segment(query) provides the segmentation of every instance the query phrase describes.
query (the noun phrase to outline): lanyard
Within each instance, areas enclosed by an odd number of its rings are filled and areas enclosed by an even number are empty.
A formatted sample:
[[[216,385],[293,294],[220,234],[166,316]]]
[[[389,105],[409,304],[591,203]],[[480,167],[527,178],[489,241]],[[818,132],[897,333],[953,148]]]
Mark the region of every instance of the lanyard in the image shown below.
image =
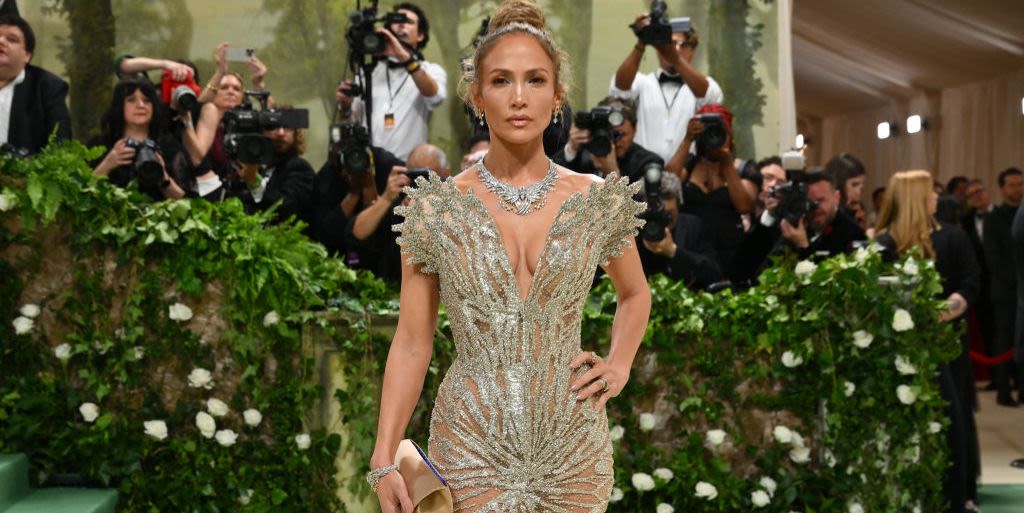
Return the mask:
[[[672,107],[677,99],[679,94],[684,87],[682,83],[673,96],[671,103],[668,101],[663,88],[659,80],[658,86],[660,93],[663,99],[666,109],[666,114],[670,113]]]
[[[386,110],[389,113],[393,112],[393,102],[396,95],[401,91],[405,84],[408,80],[410,76],[408,73],[406,75],[399,85],[396,91],[392,91],[391,87],[390,74],[390,68],[386,68],[386,77],[387,87],[389,95],[388,104]]]

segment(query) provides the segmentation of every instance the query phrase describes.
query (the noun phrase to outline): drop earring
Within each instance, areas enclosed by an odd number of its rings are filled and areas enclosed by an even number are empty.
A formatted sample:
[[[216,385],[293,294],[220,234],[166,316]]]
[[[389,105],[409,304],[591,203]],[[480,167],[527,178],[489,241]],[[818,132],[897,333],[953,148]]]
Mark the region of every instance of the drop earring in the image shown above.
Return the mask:
[[[556,109],[553,115],[553,124],[558,124],[559,122],[559,116],[560,108],[558,109]]]
[[[485,115],[483,112],[479,112],[478,114],[479,120],[479,125],[481,126],[485,126]]]

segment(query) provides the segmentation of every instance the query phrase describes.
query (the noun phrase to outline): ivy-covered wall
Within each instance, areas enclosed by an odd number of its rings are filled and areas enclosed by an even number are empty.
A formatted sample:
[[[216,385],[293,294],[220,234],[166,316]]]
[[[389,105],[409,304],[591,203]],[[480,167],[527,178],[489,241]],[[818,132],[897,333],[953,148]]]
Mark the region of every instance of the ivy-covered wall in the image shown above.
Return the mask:
[[[365,498],[369,491],[361,477],[373,446],[379,386],[389,340],[375,329],[378,318],[397,314],[396,293],[369,276],[351,272],[292,227],[265,227],[263,218],[246,216],[236,203],[147,202],[142,196],[95,179],[84,162],[92,153],[71,142],[28,161],[0,160],[0,452],[27,452],[39,483],[63,473],[80,473],[89,484],[119,488],[119,511],[345,511],[337,490]],[[868,249],[819,264],[783,262],[764,275],[761,286],[740,294],[695,294],[663,278],[652,280],[653,314],[628,388],[608,406],[616,449],[616,483],[610,511],[671,513],[677,511],[940,511],[945,422],[932,371],[957,352],[956,333],[937,319],[939,279],[930,262],[906,259],[893,266]],[[301,339],[313,329],[337,351],[333,371],[344,377],[334,395],[342,425],[326,431],[316,417],[322,397],[320,370]],[[424,394],[407,433],[424,439],[434,392],[456,352],[443,311]],[[583,340],[605,352],[615,304],[614,292],[607,280],[594,290],[584,315]],[[338,482],[337,459],[356,463],[355,477]]]

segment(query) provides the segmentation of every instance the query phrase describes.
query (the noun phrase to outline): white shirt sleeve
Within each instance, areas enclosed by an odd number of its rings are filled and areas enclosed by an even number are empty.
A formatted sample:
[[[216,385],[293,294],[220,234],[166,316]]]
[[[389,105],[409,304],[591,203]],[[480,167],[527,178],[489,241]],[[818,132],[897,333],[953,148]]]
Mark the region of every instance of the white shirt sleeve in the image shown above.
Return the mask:
[[[447,75],[445,69],[438,64],[422,61],[421,66],[426,73],[431,76],[437,84],[438,90],[436,95],[431,97],[423,97],[429,111],[433,111],[443,103],[447,96]]]
[[[702,107],[708,104],[724,104],[724,95],[720,86],[712,77],[708,76],[707,78],[708,82],[708,87],[703,98],[697,98],[696,107],[698,110]]]
[[[634,100],[638,98],[639,94],[640,80],[638,80],[640,75],[638,72],[634,77],[630,90],[623,90],[618,88],[616,85],[615,75],[612,76],[608,94],[613,97]]]

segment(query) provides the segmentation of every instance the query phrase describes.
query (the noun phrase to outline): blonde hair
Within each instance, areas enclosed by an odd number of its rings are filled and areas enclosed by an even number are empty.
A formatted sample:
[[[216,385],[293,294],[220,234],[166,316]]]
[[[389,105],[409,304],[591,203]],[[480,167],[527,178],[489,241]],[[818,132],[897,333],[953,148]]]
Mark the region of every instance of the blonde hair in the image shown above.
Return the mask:
[[[902,254],[915,246],[921,249],[925,257],[934,258],[935,254],[931,241],[931,233],[940,226],[929,209],[934,180],[928,171],[913,170],[895,173],[891,178],[885,192],[884,199],[876,225],[877,234],[889,233],[896,243],[898,252]]]
[[[531,35],[538,41],[553,63],[555,75],[555,94],[563,103],[571,87],[571,74],[568,64],[568,56],[556,46],[551,35],[546,29],[546,19],[540,7],[533,0],[506,0],[498,7],[490,21],[487,34],[481,39],[472,56],[463,62],[463,70],[458,89],[460,96],[473,111],[478,110],[472,98],[474,92],[479,92],[479,86],[477,72],[486,56],[503,36],[514,33],[522,33]],[[555,111],[561,108],[558,104]]]

